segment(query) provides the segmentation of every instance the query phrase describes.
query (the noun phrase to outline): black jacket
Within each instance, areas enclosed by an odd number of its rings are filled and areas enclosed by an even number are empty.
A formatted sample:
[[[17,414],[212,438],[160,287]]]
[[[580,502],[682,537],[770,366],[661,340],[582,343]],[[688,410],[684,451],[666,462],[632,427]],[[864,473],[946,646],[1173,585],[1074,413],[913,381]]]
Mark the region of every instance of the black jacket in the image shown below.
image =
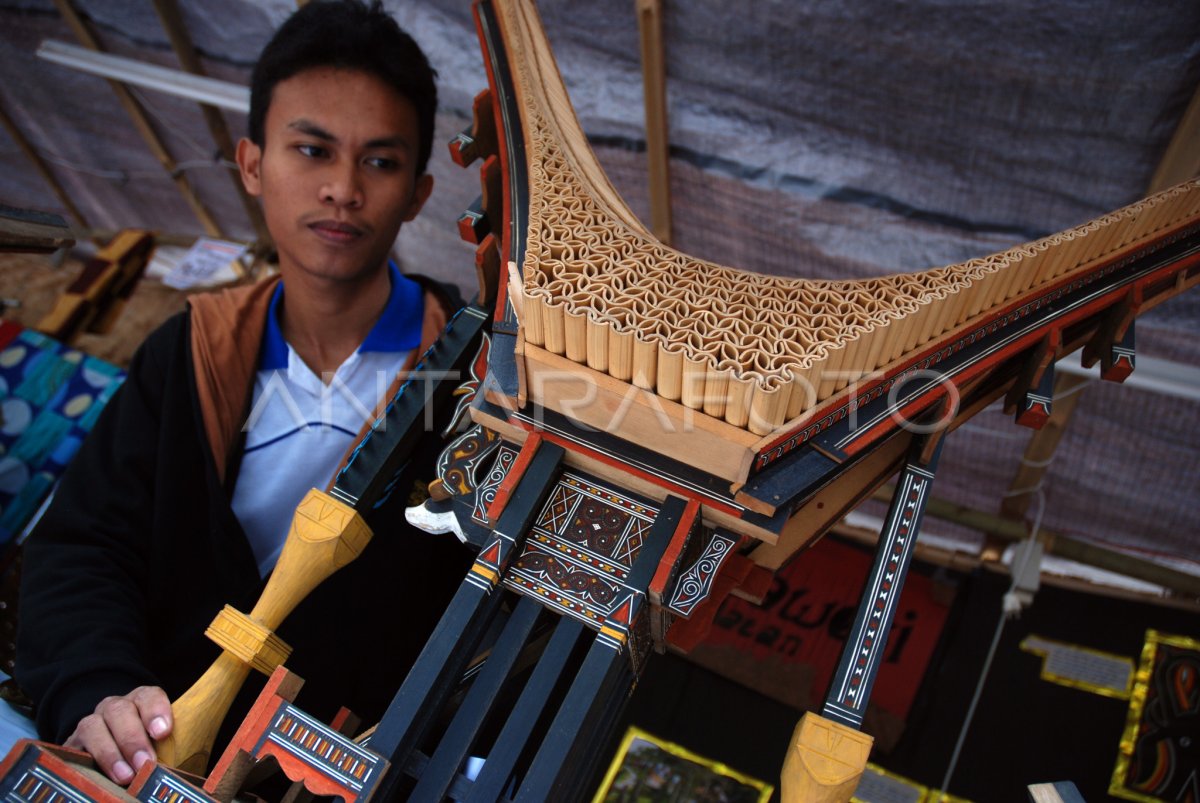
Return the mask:
[[[24,548],[16,679],[35,701],[38,730],[43,737],[61,743],[104,696],[125,694],[140,685],[160,685],[174,700],[198,678],[220,651],[202,633],[225,603],[248,614],[263,589],[248,542],[230,507],[232,482],[220,482],[199,409],[191,348],[189,313],[180,313],[150,336],[133,359],[127,380],[109,404],[66,473],[52,503]],[[452,536],[434,536],[412,529],[402,518],[413,481],[430,479],[441,441],[428,432],[389,501],[367,517],[375,535],[363,554],[309,595],[277,632],[294,650],[286,665],[306,681],[296,704],[326,722],[344,704],[370,724],[380,717],[470,565],[471,553]],[[225,723],[214,757],[239,723],[265,678],[254,673]],[[233,468],[242,447],[239,441],[232,449]]]

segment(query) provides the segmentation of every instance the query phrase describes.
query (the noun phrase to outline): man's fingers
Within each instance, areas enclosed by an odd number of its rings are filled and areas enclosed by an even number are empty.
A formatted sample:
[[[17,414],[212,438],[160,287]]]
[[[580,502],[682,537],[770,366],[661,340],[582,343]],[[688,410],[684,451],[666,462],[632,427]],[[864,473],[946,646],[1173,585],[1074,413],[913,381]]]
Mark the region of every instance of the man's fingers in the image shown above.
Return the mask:
[[[128,697],[108,698],[97,707],[97,713],[102,717],[107,728],[120,753],[120,759],[113,766],[113,777],[129,770],[129,779],[145,763],[155,757],[150,738],[141,717],[139,707]]]
[[[66,747],[83,750],[93,756],[98,766],[110,779],[121,785],[127,785],[133,778],[135,773],[131,765],[125,760],[104,719],[100,714],[96,713],[86,717],[79,722],[74,732],[64,743]]]
[[[151,739],[160,739],[169,734],[173,726],[170,702],[163,690],[157,687],[142,686],[123,696],[106,698],[97,705],[94,712],[81,720],[72,734],[64,743],[67,747],[83,750],[91,754],[103,772],[118,784],[127,785],[142,766],[156,757]]]
[[[144,686],[136,689],[128,695],[137,708],[145,730],[154,740],[161,740],[171,733],[173,725],[171,705],[166,693],[159,687]]]

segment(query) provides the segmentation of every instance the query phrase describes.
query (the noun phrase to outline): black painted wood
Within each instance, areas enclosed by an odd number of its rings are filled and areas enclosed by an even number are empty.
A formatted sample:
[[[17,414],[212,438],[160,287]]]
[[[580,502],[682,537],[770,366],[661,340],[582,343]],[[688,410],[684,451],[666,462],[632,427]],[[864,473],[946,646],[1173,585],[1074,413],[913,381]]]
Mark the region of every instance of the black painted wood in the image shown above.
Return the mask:
[[[596,730],[596,720],[602,717],[606,706],[616,703],[631,688],[633,677],[625,655],[597,639],[593,644],[563,703],[545,736],[528,773],[519,786],[515,800],[519,803],[540,803],[551,800],[560,800],[565,777],[578,757],[577,751],[596,748],[596,744],[587,742],[583,735]]]
[[[490,652],[481,671],[472,683],[466,697],[432,755],[409,799],[413,802],[428,801],[435,803],[442,800],[467,756],[473,742],[532,630],[543,608],[536,600],[523,596],[506,624],[499,639]]]
[[[611,708],[620,708],[635,679],[626,650],[637,649],[632,637],[618,650],[607,640],[597,637],[547,733],[526,777],[520,786],[515,800],[528,802],[563,799],[572,792],[570,782],[588,761],[586,751],[595,750],[604,724],[613,722]],[[648,602],[645,591],[682,518],[686,505],[684,500],[671,496],[664,501],[627,578],[625,586],[633,590],[634,597],[631,621],[636,629],[639,614]]]
[[[567,617],[560,617],[552,636],[487,758],[464,803],[490,803],[501,798],[505,792],[517,763],[556,686],[559,682],[585,629],[580,621]]]
[[[481,387],[481,395],[488,390],[495,390],[509,399],[517,399],[519,392],[519,380],[515,355],[516,338],[514,334],[508,334],[494,329],[492,335],[492,344],[488,360],[488,371]]]
[[[508,253],[504,255],[503,263],[514,262],[519,269],[523,266],[528,220],[529,191],[525,147],[519,107],[513,85],[507,56],[491,3],[486,1],[475,4],[475,12],[485,59],[490,63],[493,80],[492,88],[500,107],[499,132],[503,140],[504,160],[507,182],[504,211],[508,224]],[[494,322],[493,331],[517,334],[518,322],[511,302],[506,302],[502,317]]]
[[[426,429],[426,417],[445,407],[449,394],[460,384],[477,349],[478,338],[489,317],[484,309],[471,305],[459,312],[448,324],[442,335],[425,354],[414,369],[412,378],[398,390],[386,409],[381,424],[371,429],[358,444],[345,467],[339,472],[331,494],[362,511],[370,510],[385,495],[394,476],[407,462],[411,451]]]
[[[909,565],[944,439],[936,434],[915,439],[901,471],[857,610],[856,618],[847,640],[822,710],[823,717],[856,728],[861,726]],[[921,456],[930,436],[937,439],[931,458],[922,465]]]
[[[804,446],[749,478],[740,492],[776,508],[801,502],[829,483],[838,472],[840,463],[808,446]]]
[[[503,595],[496,593],[496,585],[487,590],[472,580],[473,570],[463,582],[389,707],[370,741],[370,748],[390,761],[393,766],[404,766],[406,756],[417,747],[454,688],[453,680],[459,677],[496,612]],[[497,525],[494,535],[510,540],[509,557],[517,551],[554,485],[564,451],[554,444],[542,443],[516,488]],[[391,800],[399,790],[402,772],[392,772],[384,777],[379,793],[381,800]]]
[[[661,478],[715,502],[736,508],[741,508],[730,491],[728,481],[653,451],[639,444],[624,440],[610,433],[577,423],[560,413],[531,403],[513,416],[535,426],[538,430],[546,432],[644,472]]]

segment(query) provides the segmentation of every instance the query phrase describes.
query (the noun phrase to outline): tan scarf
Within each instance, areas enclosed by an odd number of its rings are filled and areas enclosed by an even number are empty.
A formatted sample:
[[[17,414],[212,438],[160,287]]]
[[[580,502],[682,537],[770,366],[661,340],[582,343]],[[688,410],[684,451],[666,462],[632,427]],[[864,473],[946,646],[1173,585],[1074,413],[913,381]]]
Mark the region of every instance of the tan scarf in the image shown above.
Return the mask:
[[[220,481],[224,484],[230,455],[243,423],[258,367],[259,351],[266,323],[266,317],[279,277],[274,276],[257,283],[190,297],[191,319],[191,346],[197,390],[206,435]],[[421,345],[410,356],[374,413],[379,415],[402,382],[404,376],[444,330],[448,316],[439,298],[431,292],[425,291]],[[368,421],[355,440],[355,446],[371,425]],[[339,461],[338,470],[344,466],[354,445]]]

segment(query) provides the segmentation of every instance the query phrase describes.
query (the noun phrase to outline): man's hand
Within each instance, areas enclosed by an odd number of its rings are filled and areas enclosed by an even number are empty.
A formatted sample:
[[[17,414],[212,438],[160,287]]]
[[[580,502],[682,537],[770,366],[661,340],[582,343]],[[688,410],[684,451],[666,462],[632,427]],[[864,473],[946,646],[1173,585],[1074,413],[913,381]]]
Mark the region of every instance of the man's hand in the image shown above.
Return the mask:
[[[156,757],[151,739],[160,740],[171,732],[173,723],[170,700],[160,687],[142,686],[125,695],[105,698],[96,707],[95,711],[81,720],[73,733],[64,743],[65,747],[86,751],[95,759],[100,769],[113,781],[123,786],[128,785],[143,764]]]

